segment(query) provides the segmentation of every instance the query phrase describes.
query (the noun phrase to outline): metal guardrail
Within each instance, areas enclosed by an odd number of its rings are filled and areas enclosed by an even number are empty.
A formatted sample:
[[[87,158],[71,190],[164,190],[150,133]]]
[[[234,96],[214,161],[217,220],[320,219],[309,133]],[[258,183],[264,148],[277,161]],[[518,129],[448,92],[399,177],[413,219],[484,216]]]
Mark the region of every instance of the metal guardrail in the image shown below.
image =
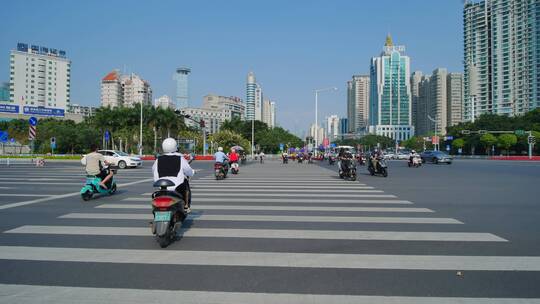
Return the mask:
[[[38,157],[34,158],[0,158],[0,166],[4,166],[23,165],[40,166],[44,166],[45,162],[46,161],[42,158]]]

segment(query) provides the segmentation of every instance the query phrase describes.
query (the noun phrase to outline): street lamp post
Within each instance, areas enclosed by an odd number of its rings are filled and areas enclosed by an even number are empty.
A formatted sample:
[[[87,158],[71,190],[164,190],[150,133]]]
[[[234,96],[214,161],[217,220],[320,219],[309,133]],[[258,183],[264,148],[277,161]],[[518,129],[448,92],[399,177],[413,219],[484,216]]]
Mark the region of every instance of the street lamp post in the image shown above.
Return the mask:
[[[144,95],[141,99],[140,106],[140,125],[139,144],[139,155],[143,156],[142,155],[143,151],[143,138],[142,140],[143,132],[143,109]],[[140,93],[145,93],[148,91],[144,90],[141,90],[137,92]]]
[[[327,87],[329,88],[317,89],[315,91],[315,132],[314,137],[315,151],[315,155],[317,155],[318,149],[318,96],[319,92],[327,91],[331,90],[336,91],[338,90],[337,87]]]
[[[438,125],[438,124],[437,120],[436,120],[432,118],[428,115],[427,116],[427,117],[430,121],[435,123],[435,127],[434,131],[435,137],[438,141],[437,133],[438,127],[437,129]],[[438,151],[439,149],[439,142],[438,142],[434,145],[436,145],[435,151]]]

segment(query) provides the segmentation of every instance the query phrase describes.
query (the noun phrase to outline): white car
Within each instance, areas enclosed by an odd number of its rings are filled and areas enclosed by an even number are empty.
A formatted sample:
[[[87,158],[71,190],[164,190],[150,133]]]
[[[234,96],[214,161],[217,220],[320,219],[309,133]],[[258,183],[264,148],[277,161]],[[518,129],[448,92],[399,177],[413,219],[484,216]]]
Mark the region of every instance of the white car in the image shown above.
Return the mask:
[[[97,152],[104,155],[106,161],[107,161],[113,165],[118,167],[122,169],[129,167],[133,167],[134,168],[142,166],[142,161],[139,157],[135,156],[130,156],[124,152],[112,150],[98,150]]]

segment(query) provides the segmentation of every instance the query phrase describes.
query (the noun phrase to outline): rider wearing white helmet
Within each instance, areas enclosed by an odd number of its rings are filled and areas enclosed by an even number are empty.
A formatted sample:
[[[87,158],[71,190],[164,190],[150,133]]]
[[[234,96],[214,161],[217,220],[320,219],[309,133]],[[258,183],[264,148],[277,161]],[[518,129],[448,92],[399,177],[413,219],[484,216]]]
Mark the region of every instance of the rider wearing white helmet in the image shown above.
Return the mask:
[[[223,148],[222,147],[218,147],[218,153],[217,151],[214,155],[216,163],[221,163],[227,168],[228,163],[227,165],[228,156],[223,152]]]
[[[177,152],[177,143],[175,139],[171,138],[166,138],[162,144],[162,149],[164,154],[159,156],[156,160],[153,166],[153,173],[154,181],[164,178],[173,182],[176,186],[169,187],[169,191],[175,191],[180,193],[184,198],[186,212],[190,213],[191,198],[189,183],[187,177],[193,176],[194,172],[183,155]]]

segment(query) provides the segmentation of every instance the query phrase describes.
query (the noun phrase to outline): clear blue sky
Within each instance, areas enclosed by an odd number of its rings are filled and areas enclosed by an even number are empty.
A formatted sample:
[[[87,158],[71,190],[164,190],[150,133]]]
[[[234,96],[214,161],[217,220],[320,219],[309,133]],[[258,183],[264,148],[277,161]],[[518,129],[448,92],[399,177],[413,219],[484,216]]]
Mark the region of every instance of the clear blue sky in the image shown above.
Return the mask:
[[[354,74],[368,73],[370,58],[380,53],[386,34],[391,32],[395,43],[405,45],[411,60],[411,70],[421,70],[425,73],[444,66],[451,71],[462,71],[462,0],[410,0],[292,1],[288,0],[254,1],[217,0],[205,1],[84,1],[26,0],[22,1],[5,1],[0,7],[0,82],[9,80],[9,51],[15,48],[18,41],[66,50],[72,62],[72,102],[87,105],[99,105],[99,80],[112,69],[126,66],[128,72],[135,72],[151,83],[155,98],[164,94],[173,95],[174,86],[172,75],[176,66],[188,66],[192,68],[190,83],[192,105],[200,105],[203,96],[208,93],[238,96],[245,99],[245,77],[252,69],[263,88],[265,96],[276,101],[278,123],[291,131],[304,132],[314,120],[314,89],[329,86],[338,86],[339,92],[321,94],[319,118],[331,114],[346,115],[346,82]]]

